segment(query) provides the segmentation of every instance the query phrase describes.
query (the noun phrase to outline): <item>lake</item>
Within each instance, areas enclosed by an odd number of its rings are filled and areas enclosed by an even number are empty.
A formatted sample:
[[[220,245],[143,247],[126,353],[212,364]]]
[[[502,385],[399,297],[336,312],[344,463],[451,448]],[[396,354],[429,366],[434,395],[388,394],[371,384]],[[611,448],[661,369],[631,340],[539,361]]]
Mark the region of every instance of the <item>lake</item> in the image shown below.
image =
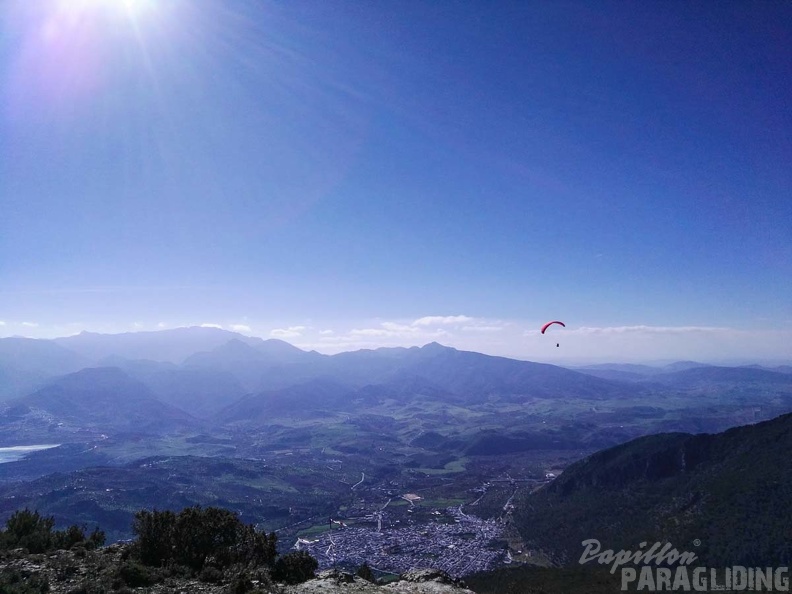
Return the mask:
[[[58,447],[61,444],[43,444],[41,445],[30,445],[6,447],[0,447],[0,464],[19,460],[23,458],[27,455],[32,452]]]

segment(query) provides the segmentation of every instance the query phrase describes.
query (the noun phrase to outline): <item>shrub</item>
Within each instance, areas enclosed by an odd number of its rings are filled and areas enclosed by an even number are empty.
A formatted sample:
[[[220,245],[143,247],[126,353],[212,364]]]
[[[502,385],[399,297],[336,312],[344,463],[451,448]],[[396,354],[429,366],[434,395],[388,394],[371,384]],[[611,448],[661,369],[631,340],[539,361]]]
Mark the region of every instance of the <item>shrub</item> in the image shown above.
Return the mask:
[[[173,536],[175,547],[175,558],[177,562],[197,570],[202,569],[208,558],[212,557],[220,566],[226,566],[231,563],[232,549],[236,543],[237,529],[240,522],[235,514],[227,510],[216,508],[203,509],[199,507],[193,507],[182,510],[176,518]]]
[[[3,548],[7,549],[16,548],[25,548],[32,553],[43,553],[53,548],[53,537],[52,530],[54,523],[54,517],[45,518],[37,512],[31,512],[28,508],[14,512],[6,523],[6,528],[3,532],[2,537]]]
[[[277,555],[277,535],[273,532],[268,535],[266,532],[259,532],[251,525],[244,525],[240,522],[238,526],[237,533],[236,545],[234,549],[233,561],[237,563],[247,564],[259,566],[263,565],[271,567]]]
[[[46,577],[34,574],[26,575],[16,570],[10,569],[4,569],[0,571],[0,591],[4,594],[46,594],[49,590],[49,583]]]
[[[168,511],[155,511],[141,510],[134,515],[133,530],[137,537],[136,548],[142,562],[148,565],[157,566],[164,564],[173,557],[173,535],[176,519],[175,513]]]
[[[133,588],[150,586],[157,582],[156,576],[145,566],[133,561],[125,561],[116,570],[115,575],[120,583]]]
[[[54,563],[55,575],[55,580],[60,582],[69,580],[78,574],[78,566],[69,559],[59,559]]]
[[[268,570],[259,570],[243,571],[234,575],[226,589],[226,594],[276,594],[283,591],[274,584]]]
[[[253,590],[254,586],[251,580],[245,573],[237,575],[232,581],[227,591],[230,594],[246,594]]]
[[[142,511],[136,514],[133,528],[138,537],[136,544],[137,554],[144,564],[158,566],[171,562],[188,567],[198,573],[210,559],[214,565],[224,568],[237,564],[250,565],[271,565],[276,555],[276,535],[257,532],[253,526],[243,524],[233,512],[218,508],[197,506],[183,509],[178,515],[172,512]]]
[[[86,537],[83,529],[75,525],[72,525],[64,531],[57,533],[53,539],[54,548],[69,550],[76,544],[85,542]]]
[[[294,551],[286,554],[279,558],[276,562],[273,569],[273,576],[276,581],[283,582],[289,584],[298,584],[313,578],[318,565],[318,561],[305,551]]]
[[[105,532],[96,527],[89,536],[85,543],[85,547],[87,550],[91,550],[102,547],[106,541],[106,537]]]
[[[211,566],[207,566],[202,569],[199,575],[199,580],[203,582],[210,583],[218,583],[222,581],[223,577],[223,572],[217,568]]]
[[[104,532],[97,529],[86,539],[85,528],[73,525],[62,531],[53,531],[54,518],[41,516],[38,512],[31,512],[28,508],[14,512],[6,523],[6,528],[0,534],[0,550],[6,550],[16,548],[25,548],[31,553],[42,553],[57,549],[70,549],[78,545],[82,546],[86,549],[93,549],[104,544],[105,538]]]

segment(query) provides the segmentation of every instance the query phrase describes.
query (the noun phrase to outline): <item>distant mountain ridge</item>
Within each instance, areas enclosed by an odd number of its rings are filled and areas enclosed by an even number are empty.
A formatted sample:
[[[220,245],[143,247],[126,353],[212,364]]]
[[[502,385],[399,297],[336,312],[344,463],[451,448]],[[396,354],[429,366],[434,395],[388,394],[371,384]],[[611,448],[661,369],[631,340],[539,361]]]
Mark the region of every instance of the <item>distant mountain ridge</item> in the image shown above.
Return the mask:
[[[444,403],[478,403],[492,396],[507,401],[518,402],[525,398],[552,398],[565,396],[586,399],[618,398],[635,392],[635,388],[591,377],[555,366],[496,357],[458,350],[433,343],[420,347],[361,351],[326,357],[312,365],[290,368],[295,380],[280,388],[265,390],[250,396],[224,410],[220,416],[227,422],[249,422],[273,413],[293,410],[302,414],[318,409],[346,410],[352,401],[361,398],[373,403],[386,395],[403,393],[406,387],[419,388],[441,398]],[[289,368],[281,368],[280,373],[289,374]]]
[[[23,341],[35,361],[55,360],[54,370],[70,369],[86,364],[85,368],[66,375],[43,376],[27,393],[9,401],[0,421],[7,428],[44,431],[48,427],[88,427],[116,431],[136,427],[174,427],[206,417],[215,422],[262,422],[271,414],[319,414],[323,411],[349,409],[350,402],[381,402],[385,394],[396,394],[397,400],[418,397],[443,403],[476,403],[491,397],[518,402],[525,398],[550,398],[563,397],[583,399],[616,398],[636,392],[633,387],[592,377],[559,367],[463,351],[433,343],[420,347],[363,350],[330,356],[302,350],[283,341],[252,338],[214,328],[186,328],[174,330],[108,335],[86,333],[54,341]],[[7,352],[14,352],[14,340],[0,340]],[[20,351],[15,358],[25,361],[25,351]],[[124,422],[123,415],[136,421]],[[184,356],[180,364],[172,361]]]
[[[104,368],[88,368],[60,377],[26,397],[16,400],[0,412],[0,422],[6,425],[21,425],[21,430],[30,425],[53,429],[64,424],[80,429],[89,429],[140,432],[157,432],[171,430],[189,425],[194,419],[183,410],[163,403],[142,383],[132,378],[118,368],[108,367]]]
[[[128,385],[117,393],[146,395],[137,412],[172,407],[186,413],[188,418],[249,425],[273,414],[322,415],[331,410],[350,411],[361,404],[381,403],[386,400],[421,404],[477,406],[487,402],[517,405],[534,400],[589,402],[590,411],[597,411],[597,402],[650,398],[664,397],[695,398],[698,394],[721,398],[720,404],[731,406],[769,405],[768,412],[782,412],[792,407],[792,374],[752,367],[728,368],[683,361],[659,368],[635,365],[599,365],[578,370],[460,350],[434,343],[418,347],[381,348],[328,355],[305,351],[281,340],[254,338],[216,328],[197,327],[113,335],[85,333],[52,341],[25,339],[0,339],[0,397],[21,412],[36,392],[53,383],[83,381],[88,394],[97,371],[75,376],[82,379],[63,380],[64,375],[93,367],[114,367],[129,381],[139,382],[133,391]],[[486,451],[523,447],[535,441],[519,433],[511,441],[484,435]],[[55,424],[68,420],[68,427],[74,424],[75,416],[49,402],[50,409],[36,407]],[[99,411],[93,418],[86,408],[85,424],[97,427],[105,422],[117,430],[119,423]],[[728,419],[756,419],[754,408],[726,413]],[[600,443],[597,426],[581,429]],[[689,429],[671,414],[670,427]],[[608,412],[612,420],[636,407]],[[163,412],[163,418],[175,420],[174,414]],[[20,418],[11,425],[20,427]]]
[[[214,327],[185,327],[180,328],[152,331],[131,332],[118,334],[103,334],[84,331],[77,335],[54,339],[50,341],[93,361],[113,355],[129,359],[146,359],[165,362],[180,363],[194,353],[213,349],[234,339],[252,344],[264,342],[262,338],[254,338]]]
[[[14,337],[0,339],[0,401],[25,394],[41,386],[48,378],[76,371],[91,364],[90,360],[51,341]]]
[[[758,382],[766,385],[771,384],[787,387],[792,386],[792,373],[789,372],[790,366],[781,366],[770,368],[757,365],[733,367],[712,365],[690,362],[680,362],[660,367],[629,364],[607,364],[586,366],[573,369],[582,373],[603,379],[640,384],[660,384],[682,389],[699,387],[705,384],[721,386],[738,383],[742,385],[753,382]]]

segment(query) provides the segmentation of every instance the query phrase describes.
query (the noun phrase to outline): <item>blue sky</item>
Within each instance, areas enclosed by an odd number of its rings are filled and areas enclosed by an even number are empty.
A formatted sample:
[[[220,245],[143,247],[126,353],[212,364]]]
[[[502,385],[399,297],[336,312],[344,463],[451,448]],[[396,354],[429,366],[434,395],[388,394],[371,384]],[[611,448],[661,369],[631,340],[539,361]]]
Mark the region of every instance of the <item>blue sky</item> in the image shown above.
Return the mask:
[[[57,336],[85,329],[110,332],[212,323],[325,351],[437,341],[464,348],[531,359],[792,358],[792,82],[792,4],[785,2],[302,2],[147,0],[9,0],[2,4],[0,48],[0,335]],[[549,318],[567,321],[562,350],[535,335],[538,326]]]

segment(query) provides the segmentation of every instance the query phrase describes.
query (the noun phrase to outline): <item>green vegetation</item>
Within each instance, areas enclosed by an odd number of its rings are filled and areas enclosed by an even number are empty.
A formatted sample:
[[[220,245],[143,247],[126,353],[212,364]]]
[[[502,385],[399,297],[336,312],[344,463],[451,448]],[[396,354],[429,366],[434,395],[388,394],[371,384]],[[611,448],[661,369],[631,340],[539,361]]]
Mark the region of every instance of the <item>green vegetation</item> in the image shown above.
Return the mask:
[[[326,523],[321,524],[315,525],[305,529],[298,532],[298,536],[301,538],[309,539],[325,533],[333,529]]]
[[[177,514],[170,511],[139,511],[135,516],[134,531],[137,536],[136,552],[142,562],[151,566],[162,566],[172,563],[185,566],[196,572],[202,571],[210,560],[214,567],[221,569],[236,565],[271,566],[276,556],[276,535],[257,532],[253,526],[244,524],[230,511],[218,508],[194,506],[183,510]]]
[[[159,577],[157,573],[149,568],[137,562],[128,560],[122,563],[115,572],[116,581],[133,588],[150,586],[157,582]]]
[[[318,562],[304,551],[288,553],[277,559],[277,535],[256,531],[252,525],[246,525],[232,512],[221,508],[193,506],[178,512],[141,510],[135,514],[134,531],[137,536],[130,553],[140,562],[130,561],[120,567],[115,575],[129,587],[147,586],[157,582],[162,573],[151,569],[158,568],[173,572],[175,568],[183,568],[183,572],[207,583],[231,582],[231,592],[246,592],[252,589],[251,571],[256,573],[258,583],[269,582],[271,578],[282,583],[297,584],[312,578],[318,566]]]
[[[288,584],[297,584],[311,579],[318,567],[318,562],[311,555],[304,551],[292,551],[280,557],[275,563],[272,574],[276,581]]]
[[[792,504],[792,414],[771,421],[733,429],[716,435],[662,434],[643,438],[598,453],[571,466],[553,483],[533,494],[526,492],[515,498],[515,523],[528,547],[548,553],[558,562],[572,562],[582,554],[581,541],[593,538],[600,540],[603,548],[635,550],[640,542],[671,542],[677,549],[693,551],[708,566],[742,565],[747,566],[787,565],[792,559],[792,520],[788,512]]]
[[[98,530],[87,537],[76,526],[62,531],[53,530],[54,520],[26,509],[13,514],[0,534],[3,568],[0,572],[0,591],[4,594],[44,594],[55,581],[59,584],[57,591],[68,591],[73,594],[104,594],[179,582],[215,584],[230,594],[264,591],[280,591],[273,583],[297,584],[312,578],[318,566],[317,561],[304,551],[289,553],[278,558],[276,549],[277,535],[258,531],[242,522],[233,512],[220,508],[193,506],[179,512],[142,510],[135,513],[134,530],[137,537],[133,543],[97,549],[103,542],[103,534]],[[35,567],[46,559],[40,556],[29,559],[30,553],[49,552],[46,573]]]
[[[0,591],[4,594],[46,594],[50,589],[48,580],[42,576],[34,575],[28,575],[17,570],[4,570],[0,572]]]
[[[73,525],[65,530],[53,530],[55,522],[53,517],[43,517],[37,512],[31,512],[28,508],[16,512],[8,519],[4,530],[0,531],[0,550],[9,550],[19,548],[27,549],[31,553],[41,553],[61,549],[70,549],[79,546],[85,549],[93,549],[104,544],[105,540],[105,534],[97,529],[86,537],[85,528]]]

